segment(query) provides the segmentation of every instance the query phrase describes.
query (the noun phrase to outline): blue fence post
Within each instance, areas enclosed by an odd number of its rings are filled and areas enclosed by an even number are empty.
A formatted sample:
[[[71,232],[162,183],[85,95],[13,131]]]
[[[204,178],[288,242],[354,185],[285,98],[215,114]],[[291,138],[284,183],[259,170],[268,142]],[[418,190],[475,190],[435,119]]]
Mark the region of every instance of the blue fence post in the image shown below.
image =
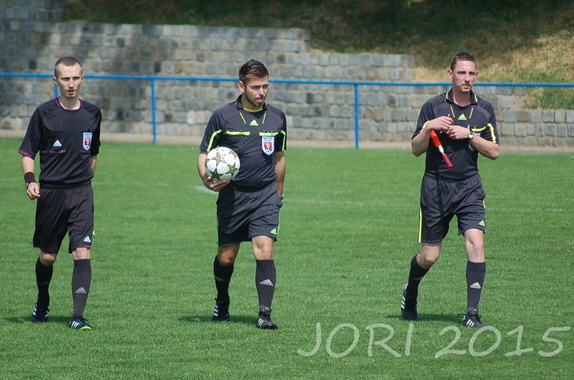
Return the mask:
[[[151,93],[151,98],[152,126],[152,142],[154,145],[157,144],[157,130],[156,109],[155,87],[155,79],[151,77],[150,81]]]
[[[355,149],[359,149],[359,142],[360,138],[359,131],[360,127],[359,116],[359,101],[358,84],[355,83],[353,86],[354,90],[354,111],[355,119],[354,123],[355,133]]]

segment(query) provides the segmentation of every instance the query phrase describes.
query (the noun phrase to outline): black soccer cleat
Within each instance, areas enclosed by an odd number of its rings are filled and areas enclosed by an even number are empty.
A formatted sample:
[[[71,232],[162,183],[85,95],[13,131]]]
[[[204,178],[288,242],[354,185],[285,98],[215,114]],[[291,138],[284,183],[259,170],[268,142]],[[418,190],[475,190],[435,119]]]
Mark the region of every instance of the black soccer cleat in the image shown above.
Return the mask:
[[[76,330],[92,330],[92,326],[82,317],[76,317],[71,320],[70,324],[70,328]]]
[[[478,310],[474,308],[469,308],[467,312],[464,316],[463,323],[464,326],[471,328],[483,328],[488,326],[482,322],[478,313]]]
[[[417,307],[417,297],[407,296],[406,290],[408,285],[409,284],[405,284],[403,290],[401,301],[401,312],[403,320],[414,321],[418,320]]]
[[[49,309],[47,308],[43,308],[38,306],[38,304],[35,304],[31,319],[33,323],[47,323],[48,321],[48,317]]]
[[[228,322],[230,321],[229,310],[229,306],[230,302],[229,301],[225,302],[221,302],[216,299],[216,303],[214,307],[212,318],[212,321],[217,322]]]
[[[258,317],[256,325],[258,329],[266,329],[273,330],[278,329],[278,328],[277,324],[272,321],[270,317],[271,313],[271,308],[263,306],[260,306],[259,314]]]

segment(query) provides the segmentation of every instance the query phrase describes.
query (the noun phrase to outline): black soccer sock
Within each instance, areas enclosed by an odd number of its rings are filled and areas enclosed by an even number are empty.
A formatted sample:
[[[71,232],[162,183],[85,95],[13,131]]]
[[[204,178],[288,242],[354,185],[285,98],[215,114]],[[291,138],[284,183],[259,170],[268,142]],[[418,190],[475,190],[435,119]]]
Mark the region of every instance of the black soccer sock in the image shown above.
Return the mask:
[[[229,294],[229,286],[230,282],[234,269],[234,264],[225,267],[221,265],[216,255],[213,266],[213,270],[215,281],[216,288],[217,292],[217,301],[222,302],[229,302],[230,299]]]
[[[37,304],[39,308],[48,309],[50,303],[49,286],[52,278],[53,272],[53,266],[44,266],[38,257],[35,266],[36,281],[38,290]]]
[[[418,288],[421,281],[424,276],[425,276],[429,269],[425,269],[419,265],[416,259],[417,255],[415,255],[411,261],[410,271],[409,273],[408,284],[406,292],[407,296],[412,297],[418,297]]]
[[[259,305],[270,308],[273,300],[276,281],[276,270],[274,260],[256,260],[256,277],[255,275],[256,284],[259,300]]]
[[[92,274],[91,263],[91,259],[83,259],[79,260],[74,260],[74,266],[72,276],[72,285],[73,307],[74,311],[73,311],[72,319],[83,317],[84,310],[87,302],[91,283]]]
[[[467,264],[466,274],[467,284],[467,308],[473,308],[478,309],[478,306],[482,292],[483,284],[486,272],[486,262],[478,263],[468,261]]]

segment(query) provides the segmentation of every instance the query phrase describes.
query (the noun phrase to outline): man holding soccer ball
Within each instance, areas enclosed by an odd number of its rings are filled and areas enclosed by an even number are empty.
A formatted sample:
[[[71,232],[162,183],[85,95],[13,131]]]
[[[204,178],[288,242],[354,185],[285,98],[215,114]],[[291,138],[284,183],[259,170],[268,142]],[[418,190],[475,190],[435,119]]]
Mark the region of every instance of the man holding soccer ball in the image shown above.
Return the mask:
[[[478,73],[474,56],[466,52],[460,52],[453,57],[448,73],[453,85],[449,92],[431,98],[421,108],[417,125],[411,141],[413,155],[418,157],[426,152],[426,165],[421,187],[420,205],[421,209],[421,219],[419,239],[422,244],[420,252],[412,259],[407,283],[404,287],[401,303],[402,318],[406,320],[418,320],[417,301],[419,283],[440,256],[442,240],[446,237],[451,219],[457,215],[459,235],[464,235],[467,258],[466,276],[467,284],[467,309],[462,325],[477,328],[485,327],[477,311],[486,271],[486,265],[483,242],[483,235],[486,229],[485,195],[477,168],[478,154],[493,160],[499,156],[499,144],[494,109],[490,103],[474,94],[472,89]]]
[[[199,175],[207,188],[217,192],[218,250],[213,267],[217,295],[212,320],[218,322],[230,321],[229,310],[230,301],[229,286],[241,242],[251,241],[253,254],[256,262],[256,285],[259,301],[259,313],[256,326],[261,329],[277,329],[277,325],[271,319],[271,308],[276,282],[276,273],[273,252],[279,226],[279,214],[282,203],[283,186],[286,169],[286,160],[285,156],[287,127],[284,112],[265,103],[269,86],[269,72],[262,62],[251,60],[244,63],[240,68],[238,86],[241,94],[236,100],[217,109],[211,117],[206,127],[201,144],[197,164]],[[236,152],[242,165],[237,175],[230,181],[214,181],[205,168],[207,153],[217,146],[227,147]]]

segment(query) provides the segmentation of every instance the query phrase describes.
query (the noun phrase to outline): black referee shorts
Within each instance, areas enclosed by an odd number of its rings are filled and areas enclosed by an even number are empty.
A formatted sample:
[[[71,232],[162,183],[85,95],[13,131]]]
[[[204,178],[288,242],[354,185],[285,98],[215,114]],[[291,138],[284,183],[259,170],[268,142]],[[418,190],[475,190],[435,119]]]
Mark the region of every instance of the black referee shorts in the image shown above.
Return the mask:
[[[72,188],[41,188],[36,210],[35,231],[33,241],[34,247],[40,248],[44,253],[58,253],[67,231],[69,235],[69,253],[78,248],[91,248],[94,225],[94,213],[93,190],[90,183],[85,186]]]
[[[419,242],[426,243],[437,243],[442,241],[446,236],[449,230],[449,224],[456,214],[458,222],[458,235],[463,234],[466,230],[475,228],[484,231],[486,230],[486,209],[484,204],[485,194],[483,190],[481,177],[477,174],[469,178],[461,181],[453,181],[441,179],[428,175],[423,176],[421,188],[420,207],[421,211],[420,220]]]
[[[276,240],[279,227],[279,213],[282,206],[282,201],[279,196],[276,182],[272,182],[264,188],[252,191],[240,190],[230,185],[226,186],[220,193],[217,202],[218,232],[218,246],[229,246],[250,240],[256,236],[268,236]]]

